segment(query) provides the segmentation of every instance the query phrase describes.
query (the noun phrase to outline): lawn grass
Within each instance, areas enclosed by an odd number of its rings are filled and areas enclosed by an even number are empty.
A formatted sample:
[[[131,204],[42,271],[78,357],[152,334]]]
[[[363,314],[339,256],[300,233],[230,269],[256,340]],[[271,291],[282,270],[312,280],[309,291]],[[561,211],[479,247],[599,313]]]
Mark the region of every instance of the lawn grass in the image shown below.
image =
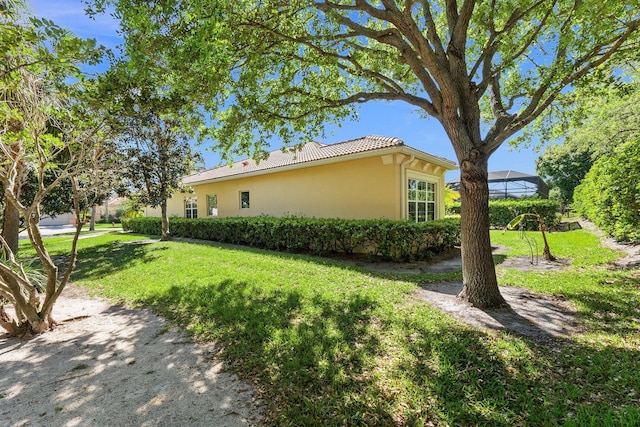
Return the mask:
[[[225,345],[222,355],[239,374],[253,381],[266,404],[267,423],[274,425],[464,425],[508,426],[519,425],[640,425],[640,309],[640,286],[637,273],[607,270],[605,263],[620,256],[602,247],[586,232],[580,230],[549,235],[552,254],[573,261],[565,271],[545,273],[522,273],[498,267],[500,284],[527,287],[536,291],[563,296],[577,305],[587,332],[566,340],[537,342],[504,333],[495,335],[472,329],[413,297],[417,287],[424,283],[459,279],[459,273],[444,275],[379,274],[333,260],[204,243],[176,242],[142,242],[148,236],[114,233],[79,241],[80,255],[72,281],[97,293],[131,305],[149,307],[184,327],[198,340],[217,340]],[[492,243],[514,248],[509,255],[527,255],[528,248],[515,233],[492,232]],[[47,239],[51,252],[61,254],[71,242],[63,237]],[[29,249],[23,246],[23,256],[29,256]]]
[[[601,246],[597,236],[585,230],[576,230],[569,232],[560,232],[546,233],[547,240],[552,254],[558,258],[570,260],[573,267],[585,267],[589,268],[605,264],[618,258],[621,254]],[[492,244],[505,246],[509,248],[509,256],[537,256],[541,259],[544,246],[540,232],[528,232],[491,230],[491,236]]]
[[[122,224],[120,223],[116,223],[112,226],[111,222],[107,223],[103,223],[95,222],[94,226],[96,230],[103,229],[112,229],[116,228],[118,229],[122,229]],[[88,230],[89,228],[89,224],[85,224],[82,228]]]

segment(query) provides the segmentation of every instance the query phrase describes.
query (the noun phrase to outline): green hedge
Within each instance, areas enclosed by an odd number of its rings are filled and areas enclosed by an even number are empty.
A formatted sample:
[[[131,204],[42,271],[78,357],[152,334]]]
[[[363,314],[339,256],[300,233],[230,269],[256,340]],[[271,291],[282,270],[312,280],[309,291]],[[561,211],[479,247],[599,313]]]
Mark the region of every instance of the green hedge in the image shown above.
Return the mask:
[[[618,146],[612,154],[600,157],[594,164],[574,193],[574,207],[581,216],[589,218],[602,230],[619,241],[640,242],[640,142],[632,140]]]
[[[204,218],[198,219],[170,218],[170,231],[172,236],[238,244],[273,250],[317,254],[361,252],[397,260],[424,259],[452,248],[460,243],[460,222],[454,218],[424,223],[415,223],[407,221],[373,220],[314,219],[295,217],[261,217]],[[123,229],[144,234],[161,235],[161,218],[124,218]]]
[[[489,204],[490,226],[494,228],[504,228],[513,219],[517,216],[526,213],[537,213],[542,217],[543,223],[547,229],[552,228],[558,224],[559,220],[558,211],[560,206],[557,202],[546,199],[509,199],[505,200],[490,200]],[[538,230],[538,224],[536,219],[532,217],[527,217],[523,222],[526,230]],[[454,214],[460,214],[460,203],[457,203],[450,207],[449,213]]]

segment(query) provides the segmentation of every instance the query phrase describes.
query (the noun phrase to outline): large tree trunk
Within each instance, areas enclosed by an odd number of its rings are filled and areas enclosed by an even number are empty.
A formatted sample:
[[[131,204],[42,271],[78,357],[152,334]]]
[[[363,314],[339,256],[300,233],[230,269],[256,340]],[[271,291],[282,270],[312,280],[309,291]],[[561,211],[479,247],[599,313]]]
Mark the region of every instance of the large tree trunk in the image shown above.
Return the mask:
[[[161,240],[163,241],[170,240],[170,236],[169,223],[167,212],[167,205],[166,198],[161,204],[162,229],[162,233]]]
[[[13,254],[17,254],[19,245],[19,236],[20,214],[17,208],[8,200],[5,201],[4,217],[2,229],[2,235],[9,247],[9,248]]]
[[[468,301],[475,307],[484,308],[494,308],[506,304],[499,291],[492,254],[489,230],[489,213],[488,202],[489,198],[487,157],[478,156],[472,161],[468,160],[461,162],[461,184],[460,188],[461,200],[461,236],[463,275],[463,288],[458,296]]]

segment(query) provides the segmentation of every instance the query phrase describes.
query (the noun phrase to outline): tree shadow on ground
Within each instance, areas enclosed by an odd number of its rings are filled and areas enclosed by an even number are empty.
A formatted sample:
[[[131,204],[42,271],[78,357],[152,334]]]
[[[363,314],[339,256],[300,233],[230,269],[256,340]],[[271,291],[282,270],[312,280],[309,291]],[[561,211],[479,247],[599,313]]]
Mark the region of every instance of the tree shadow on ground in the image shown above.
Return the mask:
[[[187,341],[183,333],[169,329],[166,322],[147,310],[132,310],[104,304],[82,321],[75,321],[26,341],[13,338],[0,338],[0,425],[186,425],[196,426],[225,425],[240,425],[243,418],[250,419],[259,411],[245,404],[251,400],[252,391],[235,376],[222,372],[221,367],[211,364],[212,346],[199,346]],[[203,411],[194,411],[194,407],[207,409]]]
[[[77,264],[73,273],[72,280],[81,280],[90,278],[94,280],[99,279],[112,274],[114,270],[133,268],[138,264],[151,262],[159,258],[155,252],[168,250],[169,247],[150,244],[152,242],[129,242],[113,241],[115,242],[79,249],[78,254]]]
[[[581,307],[581,319],[591,331],[599,333],[614,334],[640,334],[640,300],[639,296],[640,286],[640,277],[633,277],[628,275],[609,279],[604,279],[599,282],[599,286],[613,288],[614,292],[600,292],[583,290],[573,293],[564,293],[567,297],[577,302]]]
[[[611,425],[631,425],[640,418],[636,390],[640,379],[638,350],[580,344],[567,340],[554,339],[543,343],[510,336],[502,339],[463,326],[442,315],[435,324],[424,321],[420,316],[439,316],[423,304],[415,304],[414,312],[380,313],[380,302],[356,290],[336,297],[320,292],[304,293],[295,289],[269,290],[230,277],[222,281],[171,287],[140,301],[184,325],[190,325],[190,331],[199,339],[220,341],[225,347],[222,354],[240,372],[254,379],[269,405],[269,419],[273,424],[326,425],[416,425],[434,423],[457,425],[573,425],[588,425],[611,419]],[[394,277],[387,274],[368,273],[359,268],[335,261],[303,256],[304,260],[348,269],[387,279]],[[300,255],[268,252],[270,256],[299,259]],[[261,250],[233,247],[238,250],[265,253]],[[384,377],[385,369],[398,378]],[[390,344],[382,340],[395,340]]]
[[[569,337],[579,331],[579,326],[575,318],[575,313],[569,305],[550,295],[536,294],[525,289],[513,287],[501,287],[500,291],[508,305],[493,309],[480,309],[472,306],[467,302],[456,297],[462,289],[462,283],[424,284],[416,294],[419,298],[461,321],[477,328],[493,330],[505,330],[515,334],[538,340],[556,337]]]
[[[466,329],[419,330],[411,320],[407,319],[415,331],[407,346],[412,357],[400,364],[399,371],[407,373],[413,388],[430,391],[428,405],[414,407],[406,425],[424,424],[432,410],[445,425],[477,426],[546,425],[637,425],[640,418],[636,388],[640,376],[637,372],[640,355],[639,349],[627,349],[582,345],[569,340],[555,339],[544,343],[513,339],[506,341],[488,340],[481,331]]]
[[[241,372],[258,380],[278,424],[294,419],[303,425],[315,425],[321,420],[334,420],[336,424],[346,423],[356,424],[365,419],[369,424],[392,425],[391,415],[384,410],[384,400],[374,405],[361,395],[361,391],[373,389],[373,379],[367,374],[374,359],[381,356],[381,348],[376,332],[377,322],[374,313],[377,307],[376,302],[364,295],[355,294],[341,300],[331,299],[320,294],[307,295],[294,291],[272,291],[267,294],[246,283],[229,279],[218,283],[195,285],[191,288],[172,287],[164,293],[149,298],[144,303],[169,315],[173,320],[183,324],[193,323],[194,316],[200,325],[189,330],[201,339],[219,340],[225,344],[224,355],[231,361],[238,364]],[[347,415],[356,418],[339,420]]]
[[[566,423],[571,413],[581,426],[602,419],[612,419],[616,425],[632,425],[639,413],[633,393],[640,375],[632,368],[639,363],[639,351],[592,347],[561,339],[534,341],[512,337],[507,340],[491,339],[485,332],[464,327],[449,320],[426,322],[420,318],[426,312],[421,308],[413,315],[381,316],[376,301],[357,293],[335,300],[320,294],[306,295],[296,290],[263,292],[247,283],[230,280],[188,288],[174,287],[143,301],[181,324],[194,324],[195,317],[199,326],[190,330],[199,338],[224,342],[223,356],[240,372],[254,379],[268,405],[269,421],[276,425],[419,425],[431,422],[455,425],[554,425]],[[381,340],[406,331],[412,333],[390,346]],[[621,378],[614,376],[618,369],[632,374]],[[388,369],[400,378],[386,377],[381,373]],[[615,371],[607,359],[616,357]],[[396,344],[403,348],[398,354]]]

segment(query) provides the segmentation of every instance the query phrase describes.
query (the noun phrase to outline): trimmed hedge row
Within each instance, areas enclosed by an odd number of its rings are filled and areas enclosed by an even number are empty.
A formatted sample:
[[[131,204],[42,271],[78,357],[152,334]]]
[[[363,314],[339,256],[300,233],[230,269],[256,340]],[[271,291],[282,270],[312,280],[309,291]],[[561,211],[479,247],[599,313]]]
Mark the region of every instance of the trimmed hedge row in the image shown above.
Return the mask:
[[[546,199],[531,199],[511,200],[490,200],[489,204],[490,226],[494,228],[505,228],[516,216],[527,213],[538,213],[541,217],[545,228],[549,229],[554,227],[558,224],[559,220],[558,214],[559,206],[557,202]],[[538,230],[538,221],[533,217],[526,217],[522,224],[526,230]],[[456,214],[460,214],[460,204],[459,202],[450,207],[450,213]]]
[[[171,235],[177,237],[190,238],[245,245],[272,250],[318,254],[360,252],[397,260],[424,259],[452,248],[460,243],[460,222],[455,219],[447,219],[423,223],[415,223],[407,221],[322,219],[293,217],[261,217],[204,218],[196,219],[170,218]],[[125,218],[123,222],[123,229],[144,234],[161,235],[161,218]]]

